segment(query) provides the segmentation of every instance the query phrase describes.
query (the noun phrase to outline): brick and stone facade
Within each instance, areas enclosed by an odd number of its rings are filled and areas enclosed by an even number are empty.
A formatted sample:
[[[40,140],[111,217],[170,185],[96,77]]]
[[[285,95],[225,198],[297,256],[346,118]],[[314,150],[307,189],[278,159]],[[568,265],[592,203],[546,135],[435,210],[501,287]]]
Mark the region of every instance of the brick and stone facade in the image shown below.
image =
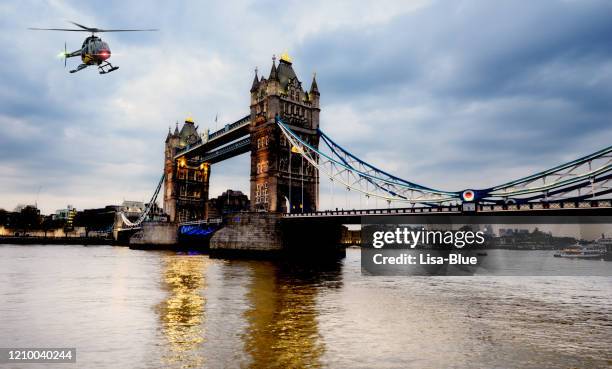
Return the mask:
[[[275,58],[268,78],[255,76],[251,90],[251,124],[250,128],[251,144],[251,184],[250,195],[252,211],[279,212],[306,212],[315,211],[318,207],[318,171],[298,154],[292,151],[290,145],[274,121],[277,114],[294,131],[299,133],[303,139],[313,146],[318,148],[319,138],[318,132],[320,107],[319,102],[320,94],[314,77],[309,91],[304,90],[293,69],[291,59],[283,54],[277,67]]]
[[[164,194],[164,212],[168,215],[170,222],[179,222],[206,219],[205,204],[208,199],[210,167],[207,163],[200,163],[197,158],[191,159],[182,158],[173,160],[177,150],[202,141],[193,120],[188,118],[179,132],[178,123],[173,134],[169,130],[165,143],[165,162],[164,169],[165,173]]]
[[[238,213],[228,217],[226,225],[214,234],[211,240],[210,247],[211,251],[239,251],[246,252],[279,251],[283,249],[283,241],[280,224],[280,214],[268,213]]]

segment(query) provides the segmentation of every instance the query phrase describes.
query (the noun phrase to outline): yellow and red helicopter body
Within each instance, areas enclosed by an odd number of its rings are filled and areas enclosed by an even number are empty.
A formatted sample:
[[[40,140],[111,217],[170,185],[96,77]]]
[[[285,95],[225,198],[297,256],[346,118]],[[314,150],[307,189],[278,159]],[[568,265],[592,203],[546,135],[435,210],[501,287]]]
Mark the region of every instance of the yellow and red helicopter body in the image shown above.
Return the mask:
[[[110,58],[111,54],[110,48],[107,43],[103,41],[99,38],[94,36],[91,36],[86,39],[80,51],[81,58],[84,64],[93,65],[100,65],[109,58]]]
[[[71,52],[69,52],[65,49],[61,56],[67,58],[76,57],[81,56],[82,63],[76,69],[69,71],[73,73],[90,66],[98,65],[101,75],[118,69],[118,67],[112,65],[107,61],[111,56],[111,51],[109,45],[100,38],[93,35],[86,38],[81,49]]]

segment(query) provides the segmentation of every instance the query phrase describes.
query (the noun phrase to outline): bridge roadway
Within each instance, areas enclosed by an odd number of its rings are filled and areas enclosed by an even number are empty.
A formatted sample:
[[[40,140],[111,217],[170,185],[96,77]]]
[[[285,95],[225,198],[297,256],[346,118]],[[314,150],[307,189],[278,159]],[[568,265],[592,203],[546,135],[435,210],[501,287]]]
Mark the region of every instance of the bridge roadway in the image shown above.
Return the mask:
[[[188,145],[177,152],[174,158],[175,160],[182,157],[192,158],[198,156],[200,157],[202,162],[215,163],[248,152],[250,149],[249,129],[250,125],[250,114],[233,123],[228,124],[223,128],[212,133],[203,136],[200,143],[193,145]]]
[[[346,224],[360,224],[363,217],[396,216],[429,216],[462,215],[495,216],[499,215],[510,216],[612,216],[612,200],[588,200],[584,201],[561,201],[557,202],[501,205],[477,205],[476,211],[463,211],[461,206],[420,207],[404,208],[345,210],[333,210],[308,213],[300,213],[282,214],[283,221],[303,221],[307,220],[331,222]]]

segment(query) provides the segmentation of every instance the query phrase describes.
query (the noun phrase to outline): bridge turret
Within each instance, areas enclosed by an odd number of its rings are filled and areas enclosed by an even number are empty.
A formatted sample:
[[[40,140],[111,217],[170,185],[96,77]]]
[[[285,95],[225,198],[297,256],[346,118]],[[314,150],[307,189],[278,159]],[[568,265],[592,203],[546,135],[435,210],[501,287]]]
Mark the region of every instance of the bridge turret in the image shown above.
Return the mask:
[[[319,108],[319,100],[320,94],[316,80],[316,73],[313,73],[313,77],[309,94],[308,93],[308,98],[312,103],[313,107]]]
[[[254,78],[250,92],[252,93],[256,91],[259,85],[258,71],[256,67],[255,70],[255,74]]]
[[[268,80],[273,81],[277,81],[278,79],[278,74],[276,66],[276,57],[274,54],[272,58],[273,62],[273,65],[272,65],[270,74]]]

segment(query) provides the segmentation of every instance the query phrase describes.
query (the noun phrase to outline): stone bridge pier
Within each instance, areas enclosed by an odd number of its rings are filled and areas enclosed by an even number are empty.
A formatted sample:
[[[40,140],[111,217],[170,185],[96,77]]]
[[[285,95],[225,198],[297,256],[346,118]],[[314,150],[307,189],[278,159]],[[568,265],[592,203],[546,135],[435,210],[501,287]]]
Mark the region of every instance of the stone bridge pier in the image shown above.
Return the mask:
[[[243,256],[261,256],[277,254],[308,256],[315,258],[332,255],[344,255],[344,250],[340,244],[342,225],[334,222],[321,222],[314,219],[292,219],[284,218],[281,213],[261,212],[242,212],[228,215],[225,221],[225,226],[215,233],[210,242],[210,252],[214,255]]]

